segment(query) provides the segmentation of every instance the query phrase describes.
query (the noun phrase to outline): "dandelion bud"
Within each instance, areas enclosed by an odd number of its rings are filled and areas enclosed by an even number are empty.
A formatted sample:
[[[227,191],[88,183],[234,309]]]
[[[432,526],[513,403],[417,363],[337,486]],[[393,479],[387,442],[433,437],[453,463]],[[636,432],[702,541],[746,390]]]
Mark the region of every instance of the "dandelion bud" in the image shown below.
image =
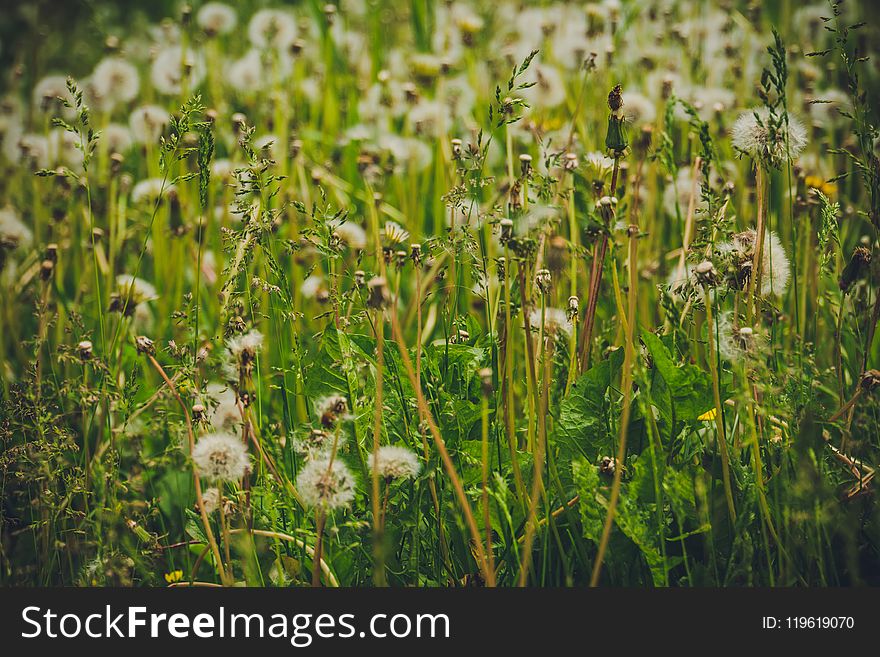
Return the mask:
[[[489,368],[483,368],[477,373],[480,376],[483,395],[487,397],[491,395],[493,391],[492,377],[494,372]]]
[[[192,415],[194,421],[202,421],[206,419],[206,408],[202,403],[197,403],[192,406]]]
[[[717,283],[719,278],[713,263],[708,260],[706,260],[699,263],[694,269],[694,273],[697,280],[700,284],[710,287],[714,287]]]
[[[874,369],[869,369],[861,376],[859,384],[861,389],[867,391],[871,391],[880,386],[880,370]]]
[[[288,152],[291,159],[295,159],[302,150],[303,142],[299,139],[291,135],[288,146]]]
[[[58,259],[58,243],[51,243],[47,245],[45,259],[53,261],[51,262],[57,263]]]
[[[335,19],[337,8],[335,5],[329,3],[324,5],[323,10],[326,20],[329,22],[327,23],[332,25]]]
[[[356,286],[360,288],[364,286],[366,281],[366,276],[364,270],[358,270],[354,272],[354,281]]]
[[[512,238],[513,232],[513,221],[505,218],[500,221],[501,234],[500,235],[500,240],[502,244],[506,244]]]
[[[839,287],[844,293],[848,293],[849,291],[856,282],[866,277],[870,270],[872,255],[869,249],[864,246],[858,246],[854,250],[850,260],[841,274],[839,281]]]
[[[454,159],[460,159],[462,154],[462,140],[457,138],[451,140],[452,150],[452,154]]]
[[[579,310],[579,301],[577,296],[570,296],[568,300],[567,313],[569,321],[573,321],[577,317]]]
[[[499,279],[503,279],[505,275],[506,257],[505,259],[503,256],[496,259],[496,269],[497,275]]]
[[[114,35],[111,35],[106,38],[104,45],[107,52],[110,53],[114,52],[118,50],[120,46],[120,41],[118,37]]]
[[[607,225],[609,225],[614,216],[617,202],[617,198],[612,196],[603,196],[596,202],[596,207],[603,221]]]
[[[579,162],[576,154],[571,152],[565,154],[563,166],[564,170],[570,172],[576,170],[579,165]]]
[[[523,177],[527,177],[530,175],[532,163],[532,156],[528,154],[521,154],[519,158],[521,170],[521,174]]]
[[[406,251],[402,250],[395,251],[395,257],[398,268],[402,268],[405,266],[408,255]]]
[[[55,263],[52,261],[47,259],[42,261],[40,269],[40,273],[41,279],[45,281],[49,280],[54,272]]]
[[[420,266],[422,262],[422,248],[420,243],[414,243],[409,246],[411,246],[410,258],[411,258],[415,266]]]
[[[236,131],[241,131],[246,125],[246,117],[243,113],[237,112],[232,115],[231,119],[233,127]]]
[[[84,361],[92,358],[93,354],[93,347],[92,342],[85,340],[78,343],[77,350],[80,360]]]
[[[387,305],[389,298],[385,277],[375,277],[369,281],[368,286],[369,295],[367,301],[367,306],[372,309],[381,310]]]
[[[599,465],[599,469],[602,474],[608,476],[613,476],[615,472],[617,464],[615,458],[606,456],[602,458]]]
[[[290,44],[289,48],[290,54],[294,56],[298,55],[302,52],[305,47],[305,42],[300,39],[296,39]]]
[[[140,354],[153,355],[155,354],[155,346],[153,341],[145,336],[137,336],[135,340],[137,352]]]
[[[622,92],[622,87],[618,84],[613,88],[608,97],[608,105],[611,111],[609,119],[605,142],[606,148],[614,157],[620,157],[628,147],[628,143],[626,135],[624,116],[622,110],[623,105]]]
[[[542,294],[546,294],[550,291],[552,279],[550,271],[547,269],[539,269],[535,276],[535,283]]]

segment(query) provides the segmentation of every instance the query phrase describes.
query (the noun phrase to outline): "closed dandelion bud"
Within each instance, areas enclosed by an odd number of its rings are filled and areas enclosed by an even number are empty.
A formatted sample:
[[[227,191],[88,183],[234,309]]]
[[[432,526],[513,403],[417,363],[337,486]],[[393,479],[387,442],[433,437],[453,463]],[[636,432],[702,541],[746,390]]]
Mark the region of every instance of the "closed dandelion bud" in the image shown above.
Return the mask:
[[[499,224],[500,226],[500,240],[502,244],[509,242],[513,235],[513,221],[509,219],[502,219]]]
[[[356,286],[360,288],[364,286],[366,281],[366,276],[364,270],[357,270],[354,274],[354,281]]]
[[[569,321],[573,321],[577,317],[579,310],[579,301],[577,296],[570,296],[568,300],[567,311]]]
[[[403,250],[398,250],[395,254],[396,263],[399,269],[405,266],[408,256],[407,252]]]
[[[849,291],[856,282],[866,277],[870,270],[872,255],[869,249],[864,246],[858,246],[855,249],[848,263],[841,274],[839,281],[839,287],[844,293],[848,293]]]
[[[625,125],[624,115],[622,111],[623,104],[622,93],[622,87],[618,84],[613,88],[608,97],[608,105],[611,111],[609,117],[608,128],[605,141],[606,149],[611,152],[614,156],[619,157],[628,147]]]
[[[599,469],[602,474],[608,476],[613,476],[615,472],[617,465],[615,458],[606,456],[602,458],[599,465]]]
[[[523,177],[527,177],[531,174],[532,160],[532,156],[528,154],[521,154],[519,158],[521,170],[521,174]]]
[[[302,140],[298,139],[291,135],[288,145],[288,152],[291,159],[295,159],[301,151],[303,144]]]
[[[136,347],[138,354],[155,355],[155,346],[152,340],[145,336],[137,336],[135,340]]]
[[[452,154],[455,159],[460,159],[462,154],[462,140],[457,138],[451,140],[452,150]]]
[[[324,5],[323,10],[326,19],[328,24],[332,25],[334,21],[336,14],[337,9],[335,5],[329,3]]]
[[[617,202],[617,198],[612,196],[603,196],[597,201],[596,206],[600,216],[606,226],[610,224],[614,216]]]
[[[119,153],[113,152],[110,157],[110,171],[112,175],[116,176],[121,170],[122,166],[124,162],[124,156]]]
[[[869,369],[861,376],[859,385],[861,389],[867,392],[872,391],[880,386],[880,370],[874,369]]]
[[[236,131],[241,131],[246,125],[246,117],[243,113],[237,112],[232,115],[231,119],[233,127]]]
[[[368,292],[367,307],[378,310],[385,308],[388,302],[388,292],[385,278],[381,277],[375,277],[368,282]]]
[[[305,42],[301,39],[296,39],[290,44],[289,49],[290,54],[294,56],[298,55],[304,50],[305,46]]]
[[[706,260],[699,263],[694,269],[694,273],[696,278],[699,283],[708,287],[713,287],[718,284],[719,277],[713,263],[708,260]]]
[[[497,275],[499,279],[503,279],[505,275],[506,257],[505,259],[503,256],[496,259],[496,269]]]
[[[417,267],[421,266],[422,260],[422,248],[420,243],[416,243],[411,244],[411,249],[410,256],[415,266]]]
[[[487,397],[491,395],[493,391],[492,377],[493,373],[490,368],[483,368],[478,373],[480,377],[483,395]]]
[[[194,421],[203,421],[206,417],[206,408],[203,404],[197,403],[192,406],[192,415]]]
[[[80,360],[84,361],[92,358],[93,354],[93,347],[92,342],[85,340],[78,343],[77,350]]]
[[[51,262],[57,263],[58,259],[58,243],[51,243],[47,245],[45,259],[53,261]]]
[[[47,259],[42,261],[40,269],[40,274],[41,278],[45,281],[49,280],[52,276],[54,271],[55,263]]]
[[[517,212],[522,209],[521,188],[520,180],[516,180],[510,187],[509,198],[509,206],[513,212]]]
[[[565,154],[563,165],[564,170],[569,172],[573,172],[579,166],[579,162],[576,153],[569,152]]]
[[[547,269],[539,269],[535,276],[535,283],[542,294],[547,294],[550,290],[552,281],[551,272]]]

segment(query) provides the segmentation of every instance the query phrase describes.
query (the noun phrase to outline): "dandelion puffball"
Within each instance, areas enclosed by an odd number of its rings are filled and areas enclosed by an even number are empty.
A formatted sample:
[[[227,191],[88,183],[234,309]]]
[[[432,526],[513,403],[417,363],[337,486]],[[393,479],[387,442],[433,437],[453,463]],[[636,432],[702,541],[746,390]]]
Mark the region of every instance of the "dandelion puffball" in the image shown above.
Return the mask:
[[[388,445],[380,447],[376,452],[367,455],[367,462],[372,472],[377,473],[380,478],[389,479],[410,479],[416,477],[421,469],[421,465],[416,454],[408,448]]]
[[[806,128],[799,120],[789,114],[786,124],[785,115],[779,114],[774,117],[765,106],[741,114],[732,127],[731,134],[732,143],[735,148],[756,160],[764,162],[776,168],[789,159],[795,160],[803,150],[807,142]]]
[[[214,433],[201,436],[195,446],[191,455],[200,476],[217,481],[237,481],[243,478],[249,469],[249,455],[246,447],[239,437],[227,433]]]
[[[349,506],[353,500],[355,495],[354,478],[349,469],[344,463],[338,460],[319,459],[309,461],[302,469],[296,479],[297,488],[304,503],[310,507],[330,510]]]

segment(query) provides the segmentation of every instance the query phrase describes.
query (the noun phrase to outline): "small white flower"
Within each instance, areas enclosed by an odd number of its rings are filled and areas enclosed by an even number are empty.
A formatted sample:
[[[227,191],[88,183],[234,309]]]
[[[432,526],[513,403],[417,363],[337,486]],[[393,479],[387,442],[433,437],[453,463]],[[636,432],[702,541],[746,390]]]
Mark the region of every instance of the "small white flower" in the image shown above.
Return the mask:
[[[199,475],[208,479],[223,481],[237,481],[243,478],[249,469],[250,465],[248,451],[241,439],[229,433],[213,433],[202,436],[195,445],[192,454],[192,458],[197,468]]]
[[[355,480],[347,466],[337,459],[331,462],[327,459],[309,460],[302,469],[296,478],[297,488],[304,503],[311,507],[331,510],[349,506],[355,497]]]
[[[406,447],[386,445],[379,448],[377,452],[367,455],[367,462],[371,472],[378,473],[379,478],[390,479],[408,479],[416,477],[421,469],[421,464],[416,454]]]

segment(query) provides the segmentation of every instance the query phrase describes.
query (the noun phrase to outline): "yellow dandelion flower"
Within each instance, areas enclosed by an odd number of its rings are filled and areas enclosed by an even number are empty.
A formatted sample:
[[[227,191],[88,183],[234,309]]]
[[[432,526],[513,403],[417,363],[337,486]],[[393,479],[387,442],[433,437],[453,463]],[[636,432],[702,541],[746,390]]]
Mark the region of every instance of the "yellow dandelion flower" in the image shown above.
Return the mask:
[[[164,576],[165,579],[168,584],[172,584],[181,581],[183,578],[183,570],[174,570],[169,573],[165,573]]]
[[[715,408],[712,408],[707,411],[696,418],[701,421],[711,421],[715,419],[717,415],[717,412]]]

